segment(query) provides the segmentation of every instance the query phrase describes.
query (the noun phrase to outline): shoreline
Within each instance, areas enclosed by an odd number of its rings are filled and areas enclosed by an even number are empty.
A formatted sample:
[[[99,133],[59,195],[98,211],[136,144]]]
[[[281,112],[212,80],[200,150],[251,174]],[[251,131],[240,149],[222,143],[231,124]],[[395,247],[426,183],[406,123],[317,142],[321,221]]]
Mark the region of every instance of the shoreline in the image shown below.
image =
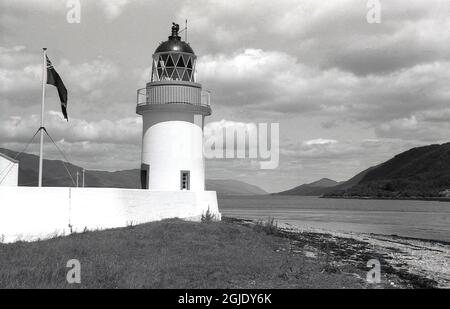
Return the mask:
[[[301,246],[295,249],[307,250],[304,254],[311,257],[317,256],[327,251],[327,259],[331,260],[331,264],[339,268],[350,264],[361,270],[367,271],[367,262],[374,258],[381,262],[381,273],[389,279],[392,287],[407,288],[450,288],[450,242],[435,240],[429,240],[393,235],[388,235],[369,233],[358,233],[338,232],[312,228],[302,229],[285,224],[278,228],[278,236],[294,241],[293,247],[297,247],[295,242],[300,242]],[[226,217],[226,220],[239,224],[252,226],[258,224],[257,220],[233,218]]]
[[[402,200],[423,201],[431,201],[446,202],[450,202],[450,197],[397,197],[388,197],[366,196],[357,196],[351,197],[337,196],[317,196],[318,198],[331,199],[350,199],[371,200]]]

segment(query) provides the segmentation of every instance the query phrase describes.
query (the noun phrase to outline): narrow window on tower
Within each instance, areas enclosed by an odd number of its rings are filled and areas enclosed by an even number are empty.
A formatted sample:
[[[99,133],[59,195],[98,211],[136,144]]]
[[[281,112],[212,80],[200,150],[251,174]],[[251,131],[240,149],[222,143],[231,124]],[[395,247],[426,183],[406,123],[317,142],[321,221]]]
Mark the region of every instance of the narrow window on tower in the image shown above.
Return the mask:
[[[181,171],[180,176],[180,190],[190,190],[190,171]]]
[[[145,163],[141,164],[141,188],[144,189],[148,189],[149,187],[149,178],[150,166],[147,164],[143,164]]]

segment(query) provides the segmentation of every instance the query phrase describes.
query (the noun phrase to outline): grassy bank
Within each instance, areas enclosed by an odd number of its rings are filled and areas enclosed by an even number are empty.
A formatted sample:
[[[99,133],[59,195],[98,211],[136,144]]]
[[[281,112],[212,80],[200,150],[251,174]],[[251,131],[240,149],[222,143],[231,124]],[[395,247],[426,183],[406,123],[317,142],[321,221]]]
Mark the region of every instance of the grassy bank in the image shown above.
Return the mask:
[[[280,230],[271,225],[255,224],[239,220],[227,219],[221,222],[199,223],[169,220],[125,228],[77,234],[31,243],[0,244],[0,288],[194,288],[348,288],[433,287],[433,281],[403,275],[393,270],[389,271],[385,257],[372,251],[364,242],[311,233],[296,233]],[[378,257],[384,267],[381,284],[366,283],[367,261]],[[66,262],[75,258],[81,262],[81,284],[69,285],[66,281]]]

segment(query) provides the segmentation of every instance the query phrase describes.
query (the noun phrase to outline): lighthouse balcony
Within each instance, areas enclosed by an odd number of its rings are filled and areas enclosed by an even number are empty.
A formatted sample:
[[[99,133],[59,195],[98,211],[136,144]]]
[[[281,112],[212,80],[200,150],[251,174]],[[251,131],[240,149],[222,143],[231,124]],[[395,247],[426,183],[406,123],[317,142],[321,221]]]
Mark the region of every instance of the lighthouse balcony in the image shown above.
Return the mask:
[[[157,110],[164,110],[168,108],[176,110],[178,109],[191,110],[206,115],[211,115],[210,100],[210,92],[201,89],[201,85],[197,83],[178,81],[160,81],[156,82],[151,82],[146,85],[148,86],[137,90],[137,113],[140,114],[144,111]]]
[[[202,90],[200,84],[187,82],[176,82],[170,81],[168,82],[152,82],[147,84],[147,87],[143,88],[137,90],[137,105],[156,104],[171,104],[175,103],[184,104],[199,105],[210,106],[210,91]]]

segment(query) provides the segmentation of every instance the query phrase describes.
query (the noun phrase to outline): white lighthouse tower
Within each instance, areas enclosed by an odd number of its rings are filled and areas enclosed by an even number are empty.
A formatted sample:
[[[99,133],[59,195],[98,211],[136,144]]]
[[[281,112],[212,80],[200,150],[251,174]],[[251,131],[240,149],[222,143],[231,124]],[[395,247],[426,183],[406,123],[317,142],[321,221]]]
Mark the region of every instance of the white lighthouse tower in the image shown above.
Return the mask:
[[[205,192],[205,173],[203,151],[203,129],[205,116],[211,115],[210,99],[209,92],[203,91],[201,84],[196,82],[196,56],[190,45],[182,40],[178,34],[179,26],[174,23],[172,27],[172,32],[167,41],[161,43],[154,52],[152,65],[151,80],[147,83],[145,88],[138,89],[136,114],[142,115],[143,121],[141,180],[142,189],[147,189],[153,191],[185,191],[197,194],[204,205],[210,205],[218,215],[216,192]]]

